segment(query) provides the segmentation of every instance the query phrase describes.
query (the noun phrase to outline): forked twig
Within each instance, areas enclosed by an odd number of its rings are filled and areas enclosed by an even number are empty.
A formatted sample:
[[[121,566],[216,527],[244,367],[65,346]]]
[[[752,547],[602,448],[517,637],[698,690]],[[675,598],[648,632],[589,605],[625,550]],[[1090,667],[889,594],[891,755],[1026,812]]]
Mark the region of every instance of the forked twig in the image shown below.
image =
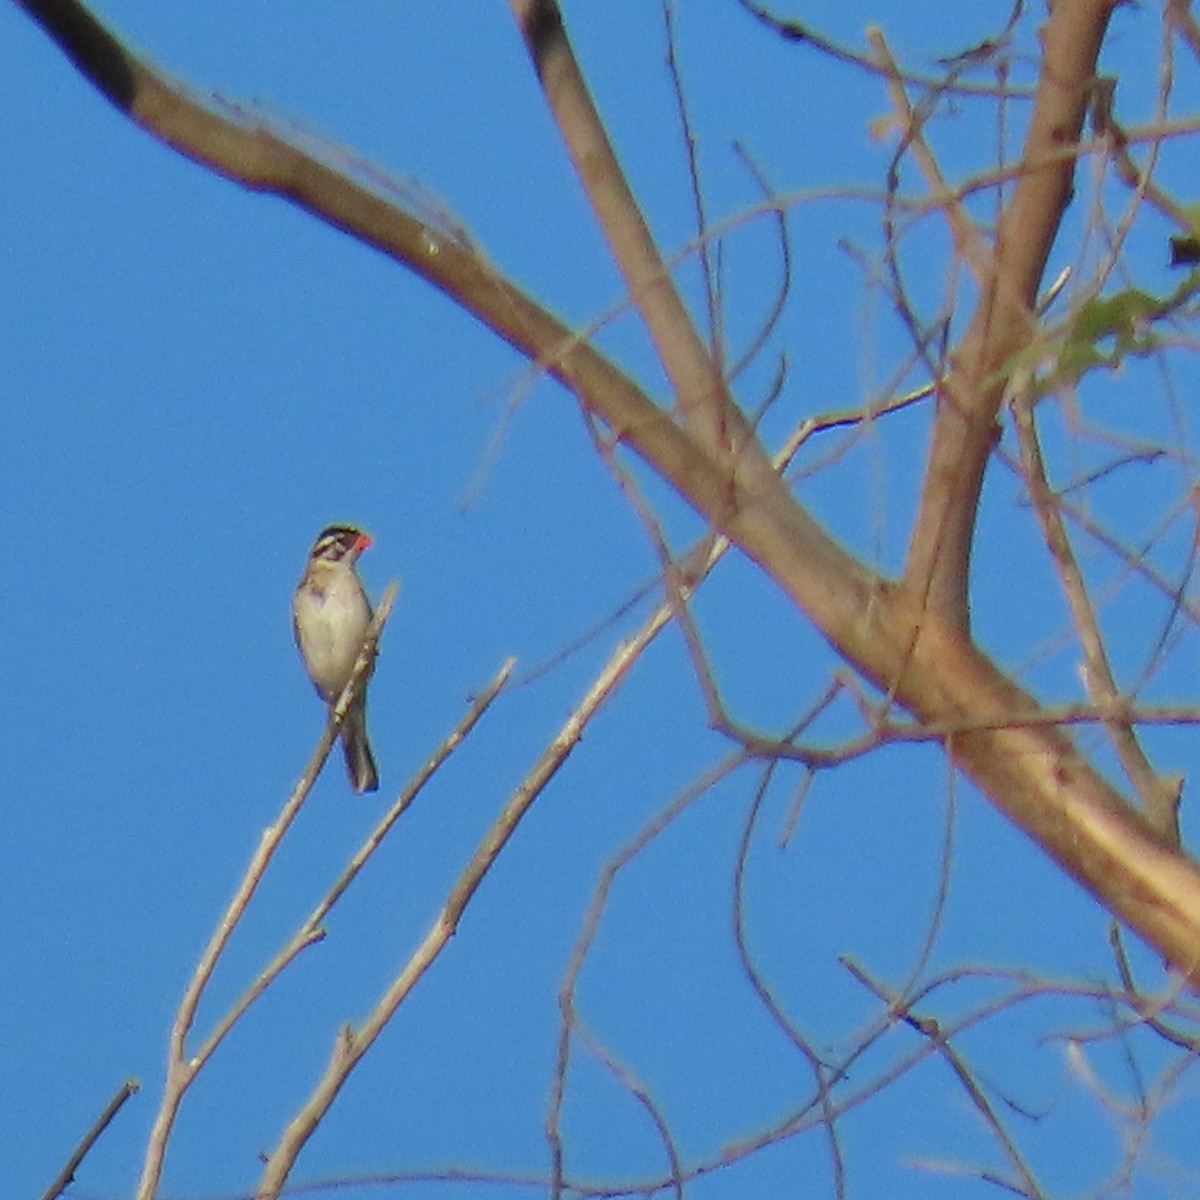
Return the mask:
[[[909,99],[900,70],[879,26],[872,26],[866,31],[873,55],[887,82],[889,95],[899,125],[902,144],[911,149],[925,177],[931,194],[945,194],[949,191],[938,160],[927,143],[922,128],[924,119]],[[991,268],[992,253],[978,229],[967,213],[961,199],[946,202],[943,211],[958,254],[968,265],[980,287],[986,282]]]
[[[163,1097],[149,1138],[136,1200],[154,1200],[161,1177],[166,1147],[185,1093],[233,1024],[228,1018],[194,1056],[188,1057],[186,1042],[203,995],[220,958],[264,876],[266,870],[307,797],[340,732],[345,717],[373,667],[377,644],[394,603],[399,586],[393,582],[386,590],[371,621],[349,680],[331,711],[322,734],[308,764],[273,824],[264,831],[258,846],[234,894],[211,937],[186,988],[170,1033],[167,1074]]]
[[[258,997],[264,992],[293,959],[308,946],[324,939],[322,923],[376,850],[399,818],[410,806],[432,777],[476,725],[507,682],[517,661],[511,658],[503,664],[495,677],[473,701],[467,712],[426,763],[407,784],[398,798],[379,821],[326,894],[289,940],[215,1027],[197,1057],[207,1055]]]
[[[994,1137],[1019,1178],[1020,1188],[1009,1184],[1012,1190],[1036,1200],[1044,1200],[1045,1194],[1031,1168],[984,1092],[983,1088],[965,1059],[952,1045],[952,1035],[937,1019],[921,1016],[914,1012],[906,999],[873,979],[859,966],[844,959],[846,967],[864,987],[889,1005],[897,1017],[927,1040],[941,1058],[946,1062],[966,1093],[970,1102]]]
[[[482,880],[515,832],[519,823],[576,747],[588,723],[623,680],[649,642],[649,638],[621,643],[584,697],[549,744],[504,807],[451,888],[432,927],[358,1028],[346,1025],[337,1033],[330,1060],[312,1093],[285,1130],[270,1155],[260,1181],[257,1200],[278,1200],[299,1154],[335,1100],[350,1075],[417,984],[446,948]]]
[[[952,367],[944,379],[917,516],[904,569],[904,581],[928,608],[965,633],[969,630],[968,582],[976,519],[984,475],[995,440],[995,424],[1011,365],[1036,331],[1037,291],[1072,191],[1074,163],[1047,157],[1078,142],[1104,36],[1115,6],[1108,0],[1082,0],[1078,3],[1054,6],[1042,30],[1041,76],[1024,143],[1016,186],[999,216],[986,278],[981,281],[979,301],[952,355]]]

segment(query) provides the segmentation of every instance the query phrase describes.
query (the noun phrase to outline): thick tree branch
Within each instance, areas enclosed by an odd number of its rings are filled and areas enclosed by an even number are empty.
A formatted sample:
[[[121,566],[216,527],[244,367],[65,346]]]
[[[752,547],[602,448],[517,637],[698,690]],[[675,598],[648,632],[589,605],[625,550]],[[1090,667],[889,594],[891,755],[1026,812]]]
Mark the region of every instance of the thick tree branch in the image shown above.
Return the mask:
[[[1073,185],[1075,160],[1061,158],[1062,149],[1077,143],[1094,83],[1097,57],[1116,0],[1057,0],[1043,29],[1043,52],[1040,82],[1013,197],[1000,216],[990,274],[981,283],[981,297],[962,343],[952,355],[952,368],[943,382],[917,522],[914,528],[904,578],[909,588],[943,619],[965,631],[969,624],[968,590],[970,557],[976,514],[987,461],[997,434],[996,419],[1013,358],[1033,336],[1038,288]]]
[[[630,294],[644,320],[665,369],[673,383],[679,408],[687,423],[713,452],[726,448],[733,433],[746,433],[737,417],[716,360],[703,343],[659,253],[611,145],[572,50],[556,0],[511,0],[513,12],[525,41],[547,101],[576,170]]]

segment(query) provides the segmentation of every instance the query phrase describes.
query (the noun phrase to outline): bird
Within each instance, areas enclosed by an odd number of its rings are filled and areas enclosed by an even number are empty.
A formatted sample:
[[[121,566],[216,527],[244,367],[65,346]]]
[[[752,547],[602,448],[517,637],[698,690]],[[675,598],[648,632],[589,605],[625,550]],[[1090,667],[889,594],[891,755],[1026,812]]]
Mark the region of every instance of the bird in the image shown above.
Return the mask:
[[[365,531],[352,525],[330,525],[319,534],[310,550],[305,569],[292,597],[293,633],[306,670],[320,697],[333,709],[351,674],[373,614],[368,596],[356,570],[357,558],[373,541]],[[368,738],[366,722],[366,680],[346,713],[341,730],[341,741],[351,786],[358,795],[378,790],[378,773]]]

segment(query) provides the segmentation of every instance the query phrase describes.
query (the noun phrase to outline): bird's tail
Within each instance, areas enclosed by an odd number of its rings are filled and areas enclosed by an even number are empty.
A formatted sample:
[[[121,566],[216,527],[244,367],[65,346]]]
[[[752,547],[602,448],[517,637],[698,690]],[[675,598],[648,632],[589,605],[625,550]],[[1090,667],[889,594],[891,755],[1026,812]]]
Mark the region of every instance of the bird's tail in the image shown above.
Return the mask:
[[[368,739],[364,706],[359,702],[347,713],[343,726],[341,738],[347,770],[353,790],[359,794],[377,791],[379,785],[377,769]]]

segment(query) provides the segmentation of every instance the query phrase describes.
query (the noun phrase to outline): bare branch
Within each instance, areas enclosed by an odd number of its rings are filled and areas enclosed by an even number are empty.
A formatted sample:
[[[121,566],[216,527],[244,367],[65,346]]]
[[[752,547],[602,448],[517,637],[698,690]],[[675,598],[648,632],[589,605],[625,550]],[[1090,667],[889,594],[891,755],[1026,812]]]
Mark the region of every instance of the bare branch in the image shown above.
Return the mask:
[[[625,678],[648,642],[648,638],[620,644],[585,696],[503,808],[449,892],[438,917],[424,939],[357,1029],[347,1025],[337,1034],[329,1063],[307,1101],[289,1124],[268,1159],[259,1185],[258,1200],[278,1200],[297,1158],[351,1074],[425,973],[434,965],[456,931],[459,922],[488,871],[516,831],[516,827],[577,746],[588,723]]]
[[[209,941],[186,988],[171,1030],[165,1091],[149,1138],[136,1200],[152,1200],[157,1194],[168,1141],[185,1094],[222,1039],[210,1039],[195,1056],[188,1056],[186,1042],[202,998],[220,958],[262,880],[271,861],[303,805],[340,732],[342,722],[373,668],[377,644],[393,606],[399,585],[392,583],[386,590],[367,629],[361,649],[350,676],[336,704],[332,708],[318,745],[296,786],[273,824],[265,830],[239,885]],[[233,1024],[228,1021],[220,1030],[222,1037]]]
[[[1101,706],[1119,701],[1120,692],[1110,666],[1094,608],[1046,474],[1031,400],[1018,396],[1013,405],[1025,478],[1044,536],[1069,605],[1086,662],[1085,684],[1094,703]],[[1164,838],[1179,843],[1178,809],[1183,779],[1167,780],[1156,774],[1139,744],[1130,722],[1108,722],[1105,726],[1125,771],[1140,796],[1150,822]]]
[[[558,990],[560,1015],[557,1059],[545,1129],[550,1150],[552,1174],[551,1197],[560,1200],[567,1186],[561,1131],[561,1121],[572,1057],[573,1040],[577,1023],[577,995],[580,977],[598,933],[615,881],[622,870],[701,796],[745,761],[744,752],[738,751],[724,759],[676,797],[624,846],[604,864]],[[679,1181],[679,1171],[673,1164],[673,1181]],[[676,1186],[665,1181],[655,1187]],[[629,1190],[636,1194],[644,1189],[634,1187]]]
[[[937,160],[926,142],[922,129],[923,116],[915,110],[906,93],[900,71],[880,29],[872,26],[868,31],[868,39],[888,85],[888,92],[897,116],[902,144],[911,148],[932,194],[944,194],[949,190]],[[992,269],[991,252],[960,201],[949,201],[944,209],[957,252],[967,263],[978,283],[984,284]]]
[[[871,978],[861,967],[847,963],[855,977],[874,994],[884,1001],[903,1021],[931,1043],[950,1068],[1016,1172],[1020,1182],[1013,1190],[1037,1200],[1045,1200],[1045,1195],[1030,1167],[985,1094],[982,1087],[963,1058],[952,1046],[950,1037],[945,1034],[937,1019],[920,1016],[902,999]]]
[[[873,75],[888,74],[875,57],[843,45],[824,35],[814,27],[795,20],[785,20],[775,16],[763,7],[749,0],[737,0],[741,7],[785,40],[796,44],[807,45],[835,60]],[[957,78],[948,82],[942,78],[910,72],[903,73],[900,77],[905,84],[944,92],[950,95],[996,98],[998,93],[994,86],[969,83]],[[979,47],[974,47],[961,56],[982,63],[1000,47],[1000,40],[990,39]],[[1004,31],[1012,28],[1024,5],[1024,0],[1016,0]],[[1026,89],[1012,89],[999,93],[1000,97],[1030,98],[1032,93]]]
[[[57,1200],[70,1184],[75,1181],[75,1173],[94,1144],[104,1132],[128,1099],[139,1091],[141,1085],[135,1080],[127,1080],[117,1091],[80,1142],[55,1180],[43,1194],[42,1200]]]
[[[561,135],[630,294],[640,312],[675,389],[677,403],[689,427],[712,452],[723,452],[739,429],[717,362],[704,346],[666,268],[612,148],[573,53],[556,0],[511,0],[513,11]]]
[[[1044,29],[1041,77],[1015,189],[999,220],[992,267],[970,325],[939,395],[939,406],[918,515],[905,568],[905,583],[932,610],[963,631],[969,626],[967,587],[975,517],[986,464],[996,437],[996,419],[1013,357],[1032,337],[1039,284],[1072,189],[1074,162],[1060,159],[1062,148],[1077,143],[1093,87],[1098,54],[1116,0],[1064,0],[1054,5]]]
[[[500,693],[515,667],[515,659],[508,659],[494,678],[472,702],[468,710],[426,763],[406,785],[397,799],[382,817],[324,897],[272,960],[214,1027],[195,1057],[195,1061],[202,1061],[209,1056],[250,1006],[303,950],[325,938],[323,922],[381,844],[388,833],[450,756],[462,743]]]
[[[677,1144],[661,1106],[654,1098],[646,1084],[638,1078],[576,1017],[575,1032],[585,1043],[591,1052],[649,1116],[667,1157],[670,1172],[668,1185],[677,1200],[684,1200],[682,1161]]]

